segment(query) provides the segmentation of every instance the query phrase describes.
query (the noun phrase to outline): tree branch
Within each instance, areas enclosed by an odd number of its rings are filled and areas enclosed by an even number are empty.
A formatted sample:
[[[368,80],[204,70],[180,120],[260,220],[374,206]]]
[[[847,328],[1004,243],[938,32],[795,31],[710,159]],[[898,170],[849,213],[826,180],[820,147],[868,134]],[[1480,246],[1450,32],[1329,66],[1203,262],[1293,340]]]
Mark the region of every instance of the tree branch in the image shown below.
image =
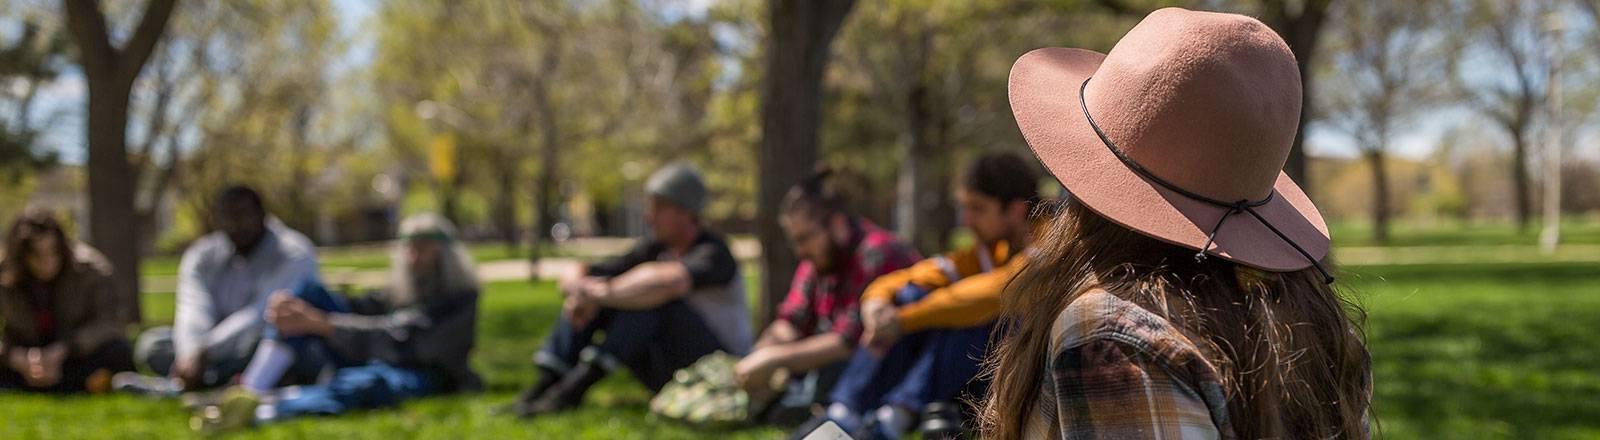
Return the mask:
[[[110,44],[104,16],[95,0],[64,0],[67,16],[68,26],[79,48],[79,54],[87,76],[109,73],[116,64],[118,53]]]
[[[120,76],[130,82],[137,76],[139,71],[151,56],[160,40],[161,35],[165,32],[166,25],[173,13],[176,0],[150,0],[138,25],[122,52],[123,59],[119,60]],[[73,2],[90,0],[72,0]]]

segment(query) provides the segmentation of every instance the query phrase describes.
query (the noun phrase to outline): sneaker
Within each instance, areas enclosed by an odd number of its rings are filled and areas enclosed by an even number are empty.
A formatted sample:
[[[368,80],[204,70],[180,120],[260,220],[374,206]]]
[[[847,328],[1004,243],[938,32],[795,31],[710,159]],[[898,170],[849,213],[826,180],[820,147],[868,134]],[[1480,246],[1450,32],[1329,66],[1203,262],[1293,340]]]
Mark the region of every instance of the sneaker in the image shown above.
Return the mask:
[[[213,405],[208,405],[196,411],[190,421],[191,430],[204,435],[214,435],[248,428],[255,425],[256,412],[261,400],[256,394],[240,387],[232,387],[226,391],[220,403]]]
[[[120,392],[153,397],[170,398],[178,397],[183,391],[183,383],[179,379],[145,375],[134,372],[120,372],[111,377],[111,389]]]
[[[923,439],[929,440],[942,439],[959,439],[965,434],[963,424],[963,409],[961,405],[951,402],[934,402],[925,407],[922,417],[922,422],[919,428]]]

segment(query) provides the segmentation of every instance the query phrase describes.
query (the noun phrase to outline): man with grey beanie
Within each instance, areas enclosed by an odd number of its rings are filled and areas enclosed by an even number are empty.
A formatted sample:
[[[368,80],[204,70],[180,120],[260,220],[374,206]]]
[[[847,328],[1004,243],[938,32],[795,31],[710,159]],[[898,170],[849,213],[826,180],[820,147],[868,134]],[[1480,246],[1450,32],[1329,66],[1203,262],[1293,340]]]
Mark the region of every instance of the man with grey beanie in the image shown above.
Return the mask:
[[[562,315],[543,348],[534,357],[541,376],[508,410],[524,418],[565,410],[579,405],[586,390],[615,369],[626,368],[651,391],[659,391],[678,370],[690,365],[701,357],[719,350],[741,356],[748,352],[753,340],[740,270],[724,238],[706,229],[700,219],[709,194],[698,172],[686,164],[672,164],[657,171],[647,182],[645,219],[653,232],[627,254],[584,268],[563,279],[560,287],[565,299]]]

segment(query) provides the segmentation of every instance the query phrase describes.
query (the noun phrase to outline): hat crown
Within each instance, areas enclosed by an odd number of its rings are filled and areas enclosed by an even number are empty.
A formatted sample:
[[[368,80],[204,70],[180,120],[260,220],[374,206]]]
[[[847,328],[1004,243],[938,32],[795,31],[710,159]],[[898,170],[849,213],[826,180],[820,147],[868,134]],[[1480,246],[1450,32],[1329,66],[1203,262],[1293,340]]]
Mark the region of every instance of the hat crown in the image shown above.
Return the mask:
[[[1096,122],[1127,157],[1157,177],[1190,192],[1225,201],[1258,200],[1270,195],[1297,133],[1302,102],[1299,68],[1285,41],[1260,21],[1244,16],[1168,8],[1151,13],[1114,47],[1083,90],[1085,106]]]

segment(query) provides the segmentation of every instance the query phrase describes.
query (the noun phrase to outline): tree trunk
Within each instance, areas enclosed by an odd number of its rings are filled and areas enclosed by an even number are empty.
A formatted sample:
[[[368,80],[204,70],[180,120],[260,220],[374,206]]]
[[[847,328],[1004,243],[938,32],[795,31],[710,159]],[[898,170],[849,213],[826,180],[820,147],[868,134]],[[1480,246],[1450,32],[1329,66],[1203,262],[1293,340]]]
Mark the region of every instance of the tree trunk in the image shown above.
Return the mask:
[[[1522,129],[1513,129],[1512,133],[1514,144],[1512,171],[1514,190],[1515,210],[1514,215],[1519,233],[1527,230],[1531,220],[1531,187],[1527,163],[1528,159],[1526,135]]]
[[[1391,213],[1390,200],[1390,186],[1386,167],[1386,158],[1381,147],[1380,149],[1368,151],[1364,154],[1372,170],[1373,186],[1374,193],[1372,209],[1373,229],[1373,240],[1378,243],[1386,243],[1389,238],[1389,230]]]
[[[1317,49],[1329,8],[1335,0],[1307,0],[1298,8],[1290,8],[1287,1],[1269,1],[1263,3],[1267,10],[1263,18],[1269,26],[1276,30],[1285,41],[1296,58],[1299,69],[1302,89],[1302,105],[1297,133],[1283,170],[1309,194],[1312,187],[1304,148],[1306,129],[1311,120],[1314,107],[1314,97],[1313,90],[1314,78],[1311,66],[1317,53]]]
[[[541,255],[541,246],[543,239],[550,231],[556,221],[556,197],[559,180],[560,148],[560,134],[554,111],[554,106],[550,100],[548,79],[541,77],[534,91],[534,104],[538,113],[542,146],[540,161],[540,172],[535,185],[535,222],[529,237],[529,261],[534,264],[536,278],[538,265]],[[554,63],[547,61],[549,66],[546,75],[553,74]]]
[[[107,72],[86,72],[89,92],[88,102],[89,112],[86,129],[89,146],[88,163],[88,180],[90,196],[90,242],[105,255],[116,269],[114,279],[123,299],[119,307],[128,323],[142,320],[139,298],[140,289],[137,217],[135,213],[135,186],[130,184],[132,171],[127,159],[125,137],[130,86]]]
[[[788,188],[799,181],[817,160],[823,75],[830,56],[830,46],[855,0],[773,0],[769,2],[771,32],[767,49],[762,111],[762,135],[759,159],[759,177],[757,229],[762,248],[764,290],[762,294],[761,322],[768,322],[787,289],[797,260],[789,248],[777,221],[778,205]]]
[[[174,0],[151,0],[122,50],[112,46],[104,15],[94,0],[66,0],[64,4],[71,35],[79,50],[79,61],[88,85],[88,122],[85,126],[88,149],[90,216],[90,242],[106,255],[115,268],[114,279],[123,301],[117,306],[128,324],[140,322],[142,315],[140,307],[138,233],[134,196],[136,184],[128,159],[126,141],[127,111],[132,84],[158,43],[174,8]]]
[[[497,169],[495,180],[497,191],[494,209],[494,216],[497,229],[506,248],[514,251],[520,247],[520,229],[516,221],[517,191],[517,184],[518,178],[516,170],[518,164],[514,161],[508,160],[500,160],[494,165]]]

